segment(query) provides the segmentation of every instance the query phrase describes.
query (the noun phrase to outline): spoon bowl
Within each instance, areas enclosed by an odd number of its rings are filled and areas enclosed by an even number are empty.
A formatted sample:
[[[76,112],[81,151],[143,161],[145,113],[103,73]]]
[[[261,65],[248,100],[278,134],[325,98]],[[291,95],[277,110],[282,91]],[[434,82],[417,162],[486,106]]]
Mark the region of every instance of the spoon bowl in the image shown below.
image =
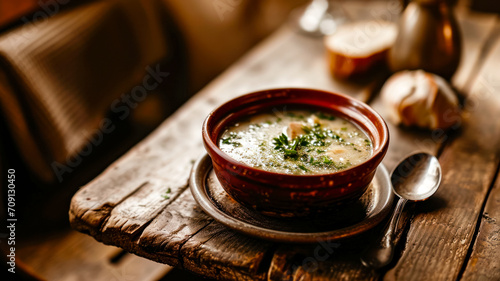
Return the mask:
[[[441,179],[441,168],[437,158],[432,155],[425,153],[416,153],[406,158],[401,162],[397,166],[391,175],[391,181],[394,193],[400,197],[412,201],[422,201],[427,199],[433,195],[438,189]]]

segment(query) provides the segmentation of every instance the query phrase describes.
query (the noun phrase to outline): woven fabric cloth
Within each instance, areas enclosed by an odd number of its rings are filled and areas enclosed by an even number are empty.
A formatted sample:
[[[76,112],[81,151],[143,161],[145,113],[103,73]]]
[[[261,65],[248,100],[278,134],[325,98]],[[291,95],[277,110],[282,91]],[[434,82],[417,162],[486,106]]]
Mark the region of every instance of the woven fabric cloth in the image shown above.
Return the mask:
[[[55,175],[50,165],[55,162],[64,163],[82,149],[100,126],[112,102],[141,81],[145,73],[145,67],[165,57],[168,51],[160,26],[160,22],[153,9],[149,1],[100,1],[62,12],[48,19],[35,23],[28,23],[0,36],[0,105],[12,135],[26,163],[39,178],[45,181],[52,181]]]

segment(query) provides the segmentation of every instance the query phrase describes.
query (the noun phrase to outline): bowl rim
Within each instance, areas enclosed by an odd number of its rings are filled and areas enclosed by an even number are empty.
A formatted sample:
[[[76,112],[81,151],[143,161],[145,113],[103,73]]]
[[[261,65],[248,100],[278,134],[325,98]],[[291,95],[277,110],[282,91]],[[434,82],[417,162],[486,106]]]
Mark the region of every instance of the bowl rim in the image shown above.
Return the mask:
[[[210,112],[203,122],[202,129],[202,136],[207,151],[209,155],[213,152],[233,166],[242,167],[246,170],[254,173],[268,176],[280,177],[284,179],[320,177],[327,177],[344,174],[348,174],[372,162],[380,160],[374,168],[374,170],[380,164],[388,149],[390,136],[387,124],[380,114],[368,105],[361,101],[344,94],[328,91],[310,88],[273,88],[255,91],[236,97],[225,102]],[[219,148],[217,144],[213,142],[208,130],[208,124],[214,116],[216,112],[229,104],[235,103],[239,100],[245,100],[264,93],[288,92],[291,91],[306,91],[321,94],[331,94],[348,100],[351,104],[369,111],[375,118],[377,122],[373,122],[373,119],[368,118],[373,124],[377,123],[381,124],[382,131],[378,130],[381,136],[381,143],[377,150],[374,149],[371,157],[363,162],[344,170],[342,170],[330,173],[297,175],[269,171],[253,167],[236,160]],[[337,112],[333,109],[324,107],[325,106],[314,106],[333,112]],[[374,137],[371,133],[363,130],[366,135],[373,141]],[[351,118],[350,122],[354,123],[359,127],[360,120],[354,122],[355,118]],[[220,123],[223,119],[215,120]],[[336,111],[342,115],[347,114]],[[265,104],[265,99],[262,103]]]

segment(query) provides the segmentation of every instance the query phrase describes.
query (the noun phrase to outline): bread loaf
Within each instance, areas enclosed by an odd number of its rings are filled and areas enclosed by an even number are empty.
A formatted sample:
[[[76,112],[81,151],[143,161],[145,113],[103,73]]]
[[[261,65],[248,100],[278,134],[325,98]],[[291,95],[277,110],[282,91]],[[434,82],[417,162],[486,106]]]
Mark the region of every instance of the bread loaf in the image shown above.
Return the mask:
[[[397,35],[397,28],[394,23],[383,21],[363,21],[340,26],[336,32],[329,36],[325,37],[325,44],[327,51],[330,70],[334,77],[345,79],[365,74],[378,65],[386,63],[386,57],[389,49],[393,44]]]

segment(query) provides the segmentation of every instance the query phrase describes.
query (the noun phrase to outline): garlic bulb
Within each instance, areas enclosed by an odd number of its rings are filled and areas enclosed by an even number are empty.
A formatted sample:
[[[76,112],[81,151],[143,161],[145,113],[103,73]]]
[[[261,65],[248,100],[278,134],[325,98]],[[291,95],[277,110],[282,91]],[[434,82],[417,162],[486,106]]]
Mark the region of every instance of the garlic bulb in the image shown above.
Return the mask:
[[[417,126],[422,128],[435,129],[439,128],[444,129],[448,128],[460,120],[459,102],[454,92],[449,84],[442,77],[420,70],[414,71],[403,71],[396,73],[389,78],[384,85],[381,91],[381,95],[390,120],[397,124],[403,124],[407,126]]]

